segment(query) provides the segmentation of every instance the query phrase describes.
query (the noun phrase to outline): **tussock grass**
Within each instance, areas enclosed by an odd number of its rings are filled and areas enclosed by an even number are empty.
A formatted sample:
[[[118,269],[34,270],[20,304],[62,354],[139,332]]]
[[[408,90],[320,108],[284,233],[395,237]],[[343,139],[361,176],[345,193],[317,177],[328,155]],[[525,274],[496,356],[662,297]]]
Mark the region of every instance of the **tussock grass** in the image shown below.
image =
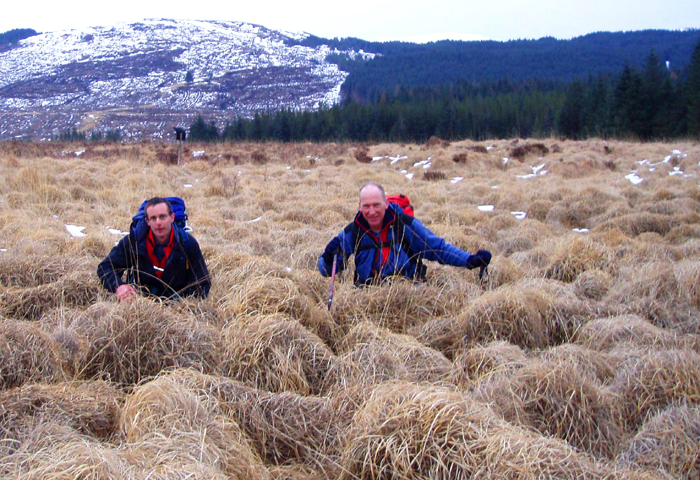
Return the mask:
[[[37,382],[52,383],[62,380],[66,380],[68,376],[63,368],[65,360],[60,347],[43,331],[34,324],[6,319],[0,319],[0,383],[0,390],[18,387],[24,384]]]
[[[664,350],[653,351],[641,356],[638,361],[629,363],[620,370],[610,388],[612,392],[619,396],[621,414],[627,428],[633,431],[640,427],[648,415],[652,415],[660,410],[673,405],[685,404],[692,405],[700,403],[700,354],[687,350]]]
[[[23,443],[26,435],[31,435],[31,428],[33,424],[49,422],[70,428],[97,439],[108,439],[117,433],[117,425],[120,406],[125,396],[110,384],[99,381],[88,382],[67,382],[50,385],[44,384],[30,384],[0,392],[0,403],[3,407],[3,414],[0,418],[0,430],[5,438],[2,449],[16,450]]]
[[[453,142],[434,139],[425,144],[313,144],[255,143],[187,144],[180,167],[169,162],[175,147],[166,142],[111,145],[0,143],[0,245],[0,388],[4,441],[0,445],[0,476],[10,478],[222,479],[227,478],[499,478],[642,479],[693,476],[691,449],[694,413],[667,413],[696,407],[700,321],[698,213],[700,148],[691,142],[659,143],[505,139]],[[408,195],[422,223],[452,244],[472,252],[484,247],[494,254],[487,283],[479,284],[477,273],[429,262],[427,285],[396,280],[364,289],[353,286],[353,263],[336,278],[332,309],[327,309],[330,281],[317,273],[316,263],[326,243],[349,223],[357,211],[358,187],[367,180],[380,181],[389,192]],[[127,231],[138,204],[154,195],[181,196],[187,201],[189,220],[213,276],[208,300],[187,299],[173,304],[144,298],[122,305],[101,288],[94,272],[98,262],[120,238],[106,227]],[[71,238],[65,224],[84,226],[86,237]],[[671,154],[673,159],[652,171],[639,161],[659,162]],[[645,180],[637,186],[624,177],[634,169]],[[693,177],[667,175],[675,165]],[[520,161],[510,153],[518,147],[525,153]],[[684,432],[666,433],[672,421]]]
[[[595,464],[563,443],[527,432],[505,422],[479,403],[466,396],[437,387],[400,383],[388,383],[374,390],[362,409],[357,412],[344,447],[342,479],[397,478],[407,479],[430,478],[452,478],[465,479],[480,476],[509,479],[540,478],[601,478]]]
[[[87,309],[84,314],[75,318],[68,326],[76,335],[75,341],[86,346],[79,359],[77,376],[84,378],[99,378],[126,385],[132,385],[169,367],[186,366],[196,367],[208,372],[216,371],[221,361],[221,338],[218,329],[193,319],[180,319],[161,305],[146,299],[138,299],[131,304],[98,303]]]
[[[280,314],[267,317],[257,317],[230,323],[223,332],[224,348],[223,355],[225,359],[221,364],[221,368],[225,375],[257,388],[272,392],[290,391],[305,395],[318,394],[328,371],[332,369],[336,361],[336,357],[320,338],[308,330],[297,321]]]
[[[393,333],[388,329],[377,326],[370,322],[363,322],[354,327],[344,338],[339,348],[341,355],[331,370],[326,381],[330,390],[346,387],[353,384],[364,385],[372,385],[395,379],[410,381],[438,382],[445,379],[452,367],[452,363],[441,353],[419,343],[413,336]]]
[[[700,428],[700,409],[696,406],[683,405],[666,408],[647,421],[631,441],[619,458],[620,463],[630,466],[634,466],[655,471],[660,470],[665,472],[674,478],[686,480],[697,478],[700,474],[700,441],[697,436]]]
[[[451,381],[462,388],[469,389],[475,385],[494,376],[504,375],[509,376],[517,370],[524,367],[529,361],[526,353],[519,347],[504,341],[495,341],[483,346],[478,346],[464,351],[454,359],[454,367],[450,377]]]
[[[150,453],[145,457],[151,460],[163,455],[163,449],[169,453],[167,462],[176,466],[199,463],[215,467],[231,478],[241,478],[264,479],[269,478],[260,458],[255,454],[239,425],[220,414],[217,400],[214,396],[204,397],[169,377],[160,377],[140,386],[126,399],[119,421],[120,429],[132,449]]]
[[[598,457],[614,458],[623,432],[617,416],[615,396],[604,391],[598,385],[582,375],[568,363],[546,362],[533,362],[515,371],[507,383],[507,393],[493,397],[498,409],[507,420],[528,425],[545,435],[559,438],[571,445]]]

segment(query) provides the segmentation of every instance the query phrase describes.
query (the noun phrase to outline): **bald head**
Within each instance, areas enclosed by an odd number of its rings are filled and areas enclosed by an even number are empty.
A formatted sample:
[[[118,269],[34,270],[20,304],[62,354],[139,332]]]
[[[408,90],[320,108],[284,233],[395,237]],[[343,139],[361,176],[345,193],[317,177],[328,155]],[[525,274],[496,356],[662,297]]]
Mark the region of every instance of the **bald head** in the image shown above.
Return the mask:
[[[381,185],[375,182],[366,182],[360,189],[359,209],[373,231],[379,232],[382,226],[385,212],[388,205],[384,189]]]

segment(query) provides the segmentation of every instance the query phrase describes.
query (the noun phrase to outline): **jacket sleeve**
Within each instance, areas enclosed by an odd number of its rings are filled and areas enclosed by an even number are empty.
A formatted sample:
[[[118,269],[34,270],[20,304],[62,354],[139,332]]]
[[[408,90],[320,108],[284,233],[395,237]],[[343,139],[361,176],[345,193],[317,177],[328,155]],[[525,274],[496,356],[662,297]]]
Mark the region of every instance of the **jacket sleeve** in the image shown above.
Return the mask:
[[[457,247],[446,242],[443,238],[439,237],[427,228],[419,221],[419,220],[414,219],[411,225],[406,225],[405,229],[413,235],[409,239],[411,243],[411,248],[414,253],[421,253],[424,259],[438,262],[442,264],[460,267],[466,267],[469,258],[471,254]]]
[[[327,244],[326,250],[337,238],[340,246],[341,253],[338,257],[336,269],[336,273],[342,272],[347,264],[348,259],[354,252],[354,243],[352,237],[352,224],[350,224]],[[327,277],[332,276],[332,258],[328,263],[322,254],[318,260],[318,269],[322,276]]]
[[[211,285],[211,281],[207,266],[199,245],[192,235],[186,233],[189,237],[189,251],[187,254],[190,270],[189,269],[188,287],[180,295],[185,296],[192,295],[203,299],[207,297],[209,293]]]
[[[124,273],[130,266],[127,252],[129,251],[129,236],[127,235],[121,239],[119,243],[113,248],[105,259],[97,266],[97,274],[104,288],[110,292],[115,293],[117,288],[121,285],[125,283],[122,278]]]

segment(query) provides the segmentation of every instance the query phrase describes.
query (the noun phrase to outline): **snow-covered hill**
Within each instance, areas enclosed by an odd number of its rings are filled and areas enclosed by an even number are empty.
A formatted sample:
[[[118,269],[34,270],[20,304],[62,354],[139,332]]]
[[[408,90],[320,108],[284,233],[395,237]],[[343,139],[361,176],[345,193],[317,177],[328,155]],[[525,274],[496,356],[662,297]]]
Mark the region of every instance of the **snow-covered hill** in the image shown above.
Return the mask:
[[[250,116],[257,112],[283,108],[314,109],[337,102],[346,73],[326,61],[326,56],[333,52],[326,46],[315,48],[288,45],[285,40],[305,38],[306,34],[276,31],[260,26],[238,22],[152,19],[133,24],[46,33],[23,40],[14,48],[0,53],[0,140],[19,138],[45,139],[74,127],[84,131],[120,129],[126,138],[157,138],[172,134],[174,126],[188,126],[199,112],[220,126],[240,116]],[[185,81],[189,71],[192,76],[191,81]],[[367,53],[346,52],[352,56]]]

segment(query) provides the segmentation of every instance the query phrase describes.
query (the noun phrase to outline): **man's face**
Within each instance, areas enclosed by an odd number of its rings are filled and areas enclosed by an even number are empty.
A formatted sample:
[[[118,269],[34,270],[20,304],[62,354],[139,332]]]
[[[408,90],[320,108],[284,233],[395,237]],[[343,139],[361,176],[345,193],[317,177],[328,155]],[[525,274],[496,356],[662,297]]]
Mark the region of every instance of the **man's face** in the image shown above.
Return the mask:
[[[174,219],[174,214],[168,214],[168,206],[164,203],[160,203],[146,208],[146,219],[147,223],[151,229],[156,240],[159,244],[163,244],[169,240],[171,230]]]
[[[385,197],[384,199],[380,189],[373,185],[367,185],[360,193],[360,197],[359,208],[364,218],[369,224],[371,229],[375,231],[380,231],[382,226],[383,220],[388,203]]]

